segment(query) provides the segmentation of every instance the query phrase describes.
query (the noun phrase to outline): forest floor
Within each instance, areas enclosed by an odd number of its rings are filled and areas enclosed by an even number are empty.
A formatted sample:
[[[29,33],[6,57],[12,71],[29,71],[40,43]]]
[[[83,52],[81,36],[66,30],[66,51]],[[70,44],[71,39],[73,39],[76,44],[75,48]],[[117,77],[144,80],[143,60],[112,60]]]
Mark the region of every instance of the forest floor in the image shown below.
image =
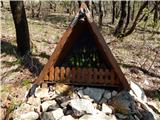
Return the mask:
[[[28,22],[31,42],[32,46],[32,53],[31,57],[25,55],[23,58],[19,57],[16,53],[16,38],[15,29],[12,17],[11,12],[4,9],[2,9],[1,24],[2,27],[1,36],[1,82],[0,80],[1,86],[0,90],[1,92],[0,104],[8,105],[8,99],[10,99],[14,106],[9,107],[7,111],[12,111],[16,105],[17,105],[24,99],[26,92],[30,87],[32,82],[35,80],[45,64],[46,64],[49,57],[51,55],[55,48],[59,39],[63,34],[67,27],[69,23],[67,19],[68,15],[52,14],[47,19],[39,20],[28,18]],[[148,100],[154,102],[158,105],[160,110],[160,54],[157,53],[160,52],[160,31],[150,28],[143,29],[144,23],[141,23],[133,33],[129,36],[122,39],[118,39],[114,37],[111,33],[115,26],[109,24],[105,21],[103,21],[104,24],[101,32],[120,66],[127,79],[135,82],[141,86],[145,92],[148,98]]]

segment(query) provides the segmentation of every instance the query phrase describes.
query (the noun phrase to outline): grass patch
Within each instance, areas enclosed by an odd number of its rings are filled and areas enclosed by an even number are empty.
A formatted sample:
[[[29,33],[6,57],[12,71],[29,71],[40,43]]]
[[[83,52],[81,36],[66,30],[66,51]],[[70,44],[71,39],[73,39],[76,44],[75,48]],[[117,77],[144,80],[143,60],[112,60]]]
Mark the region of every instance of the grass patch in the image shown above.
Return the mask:
[[[30,82],[31,81],[27,79],[23,79],[25,80],[22,80],[21,85],[23,86],[27,86],[25,87],[29,88]]]
[[[10,92],[11,90],[11,86],[9,85],[3,85],[2,88],[1,92]]]
[[[7,65],[10,66],[20,65],[22,62],[20,59],[18,59],[14,61],[2,61],[2,63]]]
[[[159,100],[160,102],[160,91],[157,91],[155,94],[155,98]]]

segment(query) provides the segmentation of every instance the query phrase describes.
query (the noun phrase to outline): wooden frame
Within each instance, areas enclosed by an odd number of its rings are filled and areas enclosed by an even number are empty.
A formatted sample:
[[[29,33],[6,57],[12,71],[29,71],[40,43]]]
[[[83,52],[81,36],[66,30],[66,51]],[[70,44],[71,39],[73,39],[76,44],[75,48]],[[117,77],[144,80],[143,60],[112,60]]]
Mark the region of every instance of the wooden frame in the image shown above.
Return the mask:
[[[105,86],[117,86],[123,89],[127,90],[131,89],[128,82],[117,63],[116,60],[111,52],[104,39],[100,32],[99,33],[98,28],[93,20],[89,11],[85,3],[82,3],[79,11],[75,17],[60,40],[54,52],[53,53],[50,57],[48,62],[44,67],[39,76],[34,82],[34,83],[39,85],[40,84],[44,82],[63,82],[67,84],[90,85]],[[102,55],[105,61],[111,65],[113,69],[109,72],[105,72],[108,70],[104,70],[100,69],[100,70],[84,68],[60,68],[56,66],[63,58],[71,48],[74,39],[72,39],[76,36],[76,32],[77,28],[79,31],[84,29],[79,23],[80,18],[79,13],[84,11],[85,10],[84,15],[85,13],[85,19],[87,26],[85,27],[89,27],[90,32],[91,32],[98,49]],[[90,74],[93,74],[97,76],[96,77],[100,75],[100,78],[99,80],[95,79],[95,82],[90,76]],[[109,79],[113,79],[111,83],[107,81],[108,76],[112,77]],[[73,73],[79,73],[79,74],[75,79],[75,74]],[[101,75],[103,76],[104,75],[107,79],[102,79]],[[67,76],[72,75],[72,78],[71,78]],[[89,81],[86,80],[90,79],[89,80]]]

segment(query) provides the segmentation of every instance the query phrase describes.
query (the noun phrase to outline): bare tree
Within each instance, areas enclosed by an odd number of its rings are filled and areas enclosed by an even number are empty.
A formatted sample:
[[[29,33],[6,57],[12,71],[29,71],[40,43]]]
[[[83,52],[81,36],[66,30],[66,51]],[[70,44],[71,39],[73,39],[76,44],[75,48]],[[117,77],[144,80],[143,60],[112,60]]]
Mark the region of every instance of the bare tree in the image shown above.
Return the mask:
[[[130,35],[134,30],[137,24],[138,20],[138,19],[140,16],[144,8],[148,5],[148,1],[147,1],[143,2],[143,3],[140,8],[134,21],[131,27],[127,32],[123,34],[123,37]]]
[[[112,24],[114,24],[115,20],[115,9],[116,1],[112,1]]]
[[[3,1],[1,1],[1,6],[3,9],[4,6]]]
[[[135,1],[133,1],[132,11],[131,18],[132,22],[134,18],[135,8]]]
[[[17,44],[17,48],[18,54],[19,52],[21,56],[22,56],[28,53],[29,51],[30,53],[30,41],[29,34],[28,25],[26,17],[26,15],[24,7],[23,1],[10,1],[10,4],[13,18],[15,26],[16,32]]]
[[[127,15],[127,19],[123,32],[125,32],[127,28],[130,21],[130,1],[128,1],[128,6]]]
[[[39,3],[38,12],[36,16],[37,17],[39,18],[40,16],[41,10],[41,6],[42,4],[40,0]]]
[[[98,2],[99,10],[99,27],[101,30],[102,24],[102,22],[103,14],[101,1]]]
[[[160,3],[160,2],[156,1],[155,0],[154,7],[154,18],[153,19],[155,24],[157,24],[158,18],[158,6]]]
[[[121,15],[117,26],[116,27],[115,31],[114,32],[114,36],[118,36],[122,34],[123,26],[125,21],[126,15],[126,9],[125,11],[126,5],[126,1],[121,1]]]

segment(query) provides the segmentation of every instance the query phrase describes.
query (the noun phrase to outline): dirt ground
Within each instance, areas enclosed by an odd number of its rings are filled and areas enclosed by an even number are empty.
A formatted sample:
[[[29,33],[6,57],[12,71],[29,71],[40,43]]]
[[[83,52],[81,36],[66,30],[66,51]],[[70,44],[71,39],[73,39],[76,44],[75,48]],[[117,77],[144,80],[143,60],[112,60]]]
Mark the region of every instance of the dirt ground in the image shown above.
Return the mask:
[[[52,18],[49,20],[43,19],[39,20],[28,18],[28,23],[29,27],[30,37],[32,48],[32,56],[30,57],[26,56],[21,59],[16,53],[16,40],[14,24],[12,19],[11,12],[5,9],[2,9],[1,24],[2,29],[1,34],[1,59],[1,93],[1,104],[6,103],[9,95],[12,100],[14,105],[19,103],[23,99],[27,91],[31,84],[37,77],[39,73],[56,47],[57,43],[63,34],[69,23],[67,20],[68,15],[64,14],[60,14],[52,13]],[[159,103],[160,99],[160,30],[155,29],[151,28],[147,28],[143,30],[143,22],[138,26],[134,33],[129,36],[122,39],[118,39],[111,35],[112,30],[113,32],[114,25],[108,25],[108,19],[104,18],[102,30],[101,32],[120,66],[127,79],[134,81],[141,86],[144,90],[147,96],[149,101],[155,101]],[[10,108],[11,110],[14,108]],[[159,106],[160,109],[160,103]]]

